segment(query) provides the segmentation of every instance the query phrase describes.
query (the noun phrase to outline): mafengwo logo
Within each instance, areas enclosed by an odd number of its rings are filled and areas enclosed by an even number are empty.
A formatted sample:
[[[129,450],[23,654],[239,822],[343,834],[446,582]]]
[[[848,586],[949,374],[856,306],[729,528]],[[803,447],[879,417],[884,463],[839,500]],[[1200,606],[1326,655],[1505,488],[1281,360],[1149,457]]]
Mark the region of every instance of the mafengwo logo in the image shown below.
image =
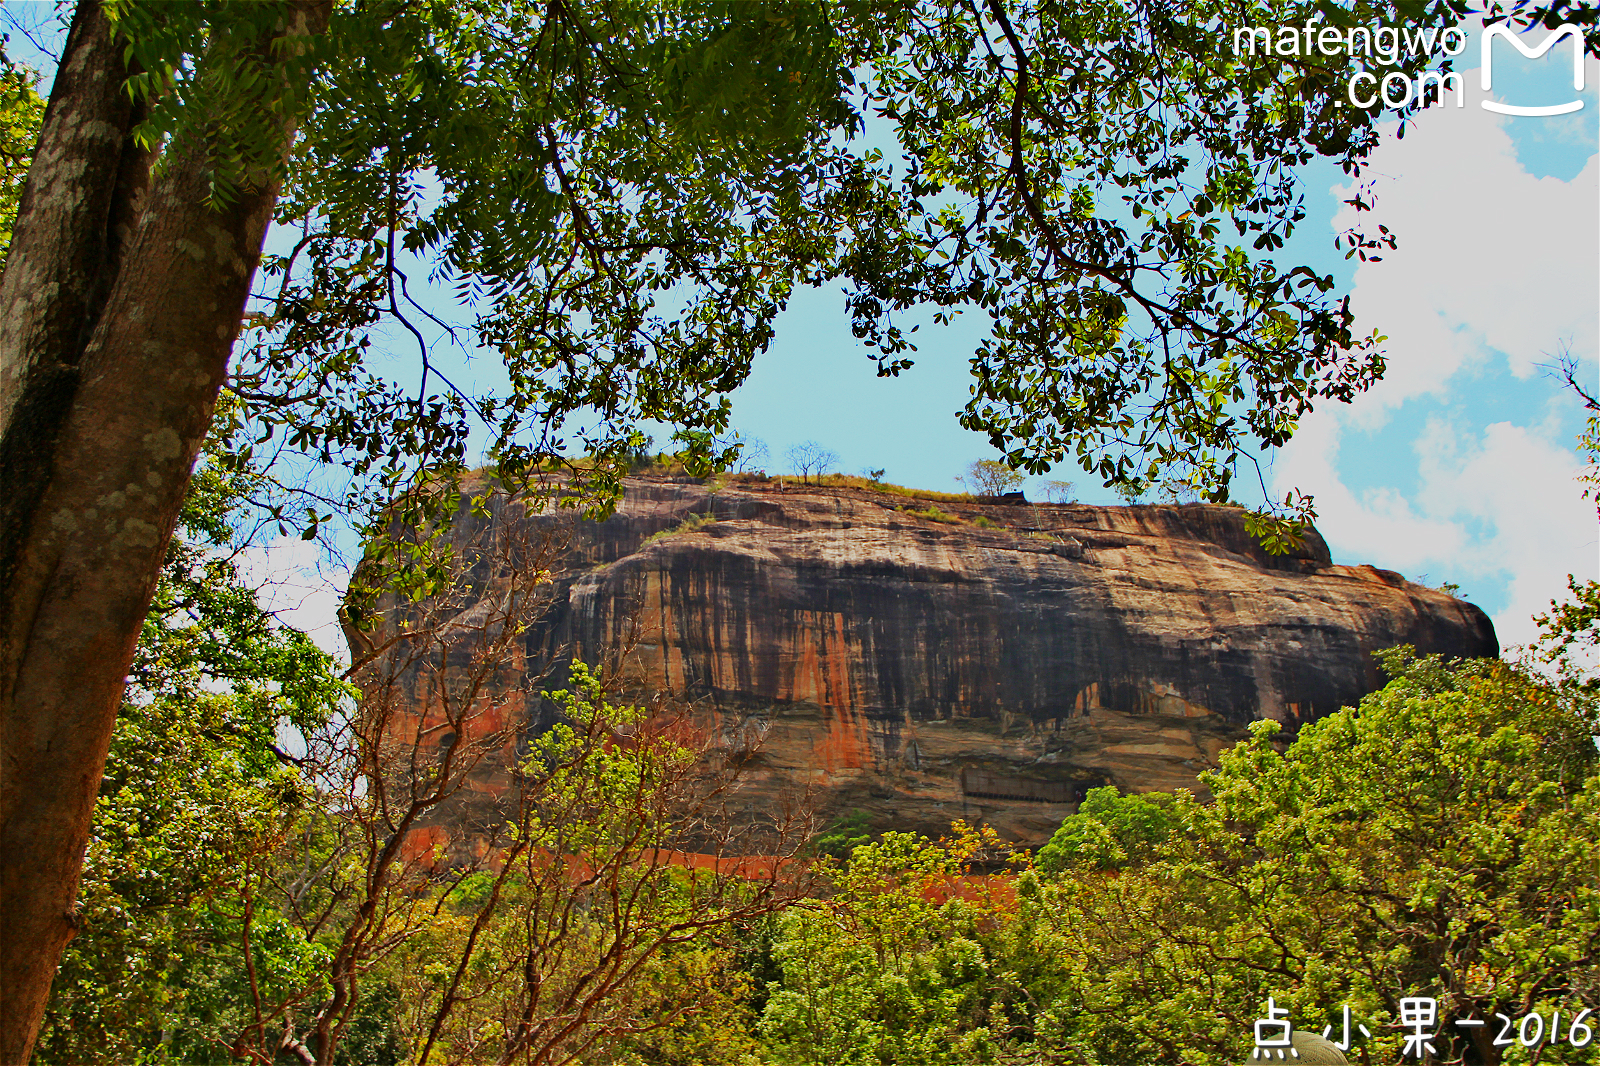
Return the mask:
[[[1570,37],[1572,42],[1573,64],[1573,88],[1581,92],[1584,88],[1584,39],[1578,28],[1570,24],[1561,25],[1537,48],[1526,46],[1519,37],[1511,32],[1504,23],[1487,28],[1481,40],[1481,87],[1486,93],[1492,90],[1492,43],[1497,36],[1506,38],[1527,59],[1537,59],[1552,51],[1555,45],[1564,38]],[[1520,116],[1551,116],[1571,113],[1580,110],[1585,105],[1580,98],[1563,104],[1542,106],[1523,106],[1501,103],[1492,99],[1484,99],[1480,105],[1486,110],[1502,114]]]
[[[1424,101],[1424,106],[1466,106],[1466,81],[1461,71],[1422,70],[1414,75],[1403,70],[1375,71],[1371,67],[1399,66],[1406,57],[1454,58],[1466,50],[1469,38],[1466,27],[1422,30],[1391,26],[1360,26],[1344,28],[1323,25],[1317,16],[1303,26],[1243,27],[1232,30],[1234,55],[1322,56],[1364,60],[1347,81],[1347,103],[1361,109],[1401,110],[1415,101]],[[1574,90],[1584,90],[1585,42],[1580,28],[1569,23],[1558,27],[1537,46],[1526,43],[1503,22],[1484,29],[1480,39],[1481,60],[1480,83],[1485,94],[1492,92],[1494,41],[1502,37],[1526,60],[1546,61],[1560,41],[1571,39]],[[1585,101],[1577,99],[1558,104],[1530,106],[1499,102],[1491,97],[1479,102],[1485,110],[1505,115],[1543,117],[1568,114],[1582,109]]]

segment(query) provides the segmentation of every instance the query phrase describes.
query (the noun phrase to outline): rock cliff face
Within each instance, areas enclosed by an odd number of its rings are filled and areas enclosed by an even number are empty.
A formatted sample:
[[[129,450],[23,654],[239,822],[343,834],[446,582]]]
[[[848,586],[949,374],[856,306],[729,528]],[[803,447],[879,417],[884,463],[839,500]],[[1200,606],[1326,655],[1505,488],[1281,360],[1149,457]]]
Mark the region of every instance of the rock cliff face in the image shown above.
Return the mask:
[[[459,518],[453,533],[462,544],[494,522],[557,532],[564,540],[548,611],[519,639],[528,669],[568,653],[596,663],[630,642],[635,683],[693,701],[718,744],[746,761],[740,800],[752,809],[778,803],[782,793],[810,788],[825,815],[865,809],[876,827],[943,833],[954,818],[988,822],[1015,839],[1041,844],[1088,788],[1111,782],[1127,790],[1197,788],[1196,776],[1255,719],[1275,718],[1288,730],[1356,700],[1382,683],[1370,652],[1401,643],[1458,656],[1496,655],[1499,649],[1490,622],[1477,607],[1374,567],[1334,565],[1316,533],[1292,556],[1269,557],[1244,530],[1239,512],[1207,505],[1137,506],[936,504],[866,491],[738,481],[719,486],[684,479],[630,478],[618,512],[603,522],[573,522],[499,503],[488,519]],[[504,766],[490,762],[472,786],[493,795]],[[551,712],[534,698],[522,712],[533,729]]]

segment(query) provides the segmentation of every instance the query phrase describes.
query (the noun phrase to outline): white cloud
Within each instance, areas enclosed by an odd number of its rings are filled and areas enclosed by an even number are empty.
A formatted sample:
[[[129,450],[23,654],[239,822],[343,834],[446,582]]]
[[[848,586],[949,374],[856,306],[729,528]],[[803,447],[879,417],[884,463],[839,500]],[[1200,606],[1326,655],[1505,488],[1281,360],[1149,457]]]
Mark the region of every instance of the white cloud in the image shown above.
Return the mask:
[[[1582,466],[1564,444],[1542,435],[1537,429],[1501,422],[1486,427],[1476,439],[1468,439],[1443,422],[1434,422],[1417,441],[1423,485],[1418,500],[1426,513],[1446,517],[1459,529],[1476,527],[1483,532],[1465,539],[1464,549],[1447,559],[1460,575],[1452,579],[1469,586],[1473,577],[1501,578],[1507,585],[1508,604],[1493,617],[1502,646],[1530,642],[1537,634],[1530,616],[1546,609],[1550,600],[1564,593],[1567,575],[1596,576],[1599,541],[1592,503],[1581,498],[1575,479]]]
[[[1337,468],[1342,427],[1336,416],[1317,414],[1305,420],[1290,444],[1278,455],[1274,468],[1279,487],[1298,486],[1314,495],[1319,516],[1318,528],[1343,557],[1372,562],[1413,575],[1434,560],[1452,557],[1463,549],[1464,531],[1446,518],[1418,513],[1398,490],[1388,487],[1357,494],[1345,485]]]
[[[258,601],[282,623],[304,632],[340,663],[348,663],[348,648],[339,625],[337,613],[350,577],[349,570],[328,562],[319,546],[296,537],[278,537],[264,546],[246,549],[237,559],[242,578],[257,590]]]
[[[1582,499],[1575,480],[1582,466],[1564,441],[1550,438],[1543,429],[1499,422],[1470,433],[1437,418],[1415,440],[1420,489],[1409,499],[1391,486],[1356,493],[1346,486],[1337,468],[1340,427],[1333,418],[1320,418],[1296,436],[1277,464],[1278,481],[1315,491],[1320,526],[1338,556],[1398,570],[1415,579],[1425,574],[1435,581],[1450,580],[1460,584],[1469,598],[1481,597],[1490,583],[1503,584],[1507,603],[1492,616],[1502,647],[1529,642],[1537,635],[1530,616],[1546,609],[1549,601],[1563,595],[1568,573],[1583,579],[1597,576],[1600,541],[1592,502]]]
[[[1376,328],[1388,337],[1389,368],[1384,379],[1352,411],[1351,418],[1366,426],[1381,424],[1395,408],[1412,397],[1444,394],[1463,365],[1501,360],[1518,378],[1526,378],[1564,342],[1570,341],[1575,352],[1592,359],[1596,348],[1597,286],[1596,232],[1600,222],[1596,193],[1600,164],[1594,156],[1574,181],[1532,177],[1520,164],[1503,118],[1477,108],[1427,111],[1400,140],[1390,139],[1375,152],[1368,175],[1375,179],[1376,207],[1366,215],[1346,206],[1335,219],[1336,230],[1360,224],[1370,234],[1384,223],[1398,235],[1398,248],[1383,253],[1383,261],[1358,266],[1351,297],[1360,331]],[[1354,187],[1335,187],[1334,194],[1343,201],[1354,196]]]
[[[1359,217],[1371,233],[1381,221],[1398,234],[1399,248],[1356,269],[1351,301],[1361,329],[1376,328],[1388,336],[1386,379],[1350,407],[1316,412],[1274,463],[1279,492],[1295,485],[1316,495],[1320,528],[1338,557],[1459,582],[1467,595],[1504,603],[1493,616],[1502,647],[1530,641],[1537,633],[1530,616],[1564,593],[1567,573],[1590,579],[1600,570],[1594,509],[1573,481],[1580,464],[1554,411],[1533,425],[1483,415],[1485,394],[1472,396],[1481,421],[1469,425],[1459,411],[1442,417],[1438,400],[1461,400],[1472,376],[1478,386],[1528,377],[1566,342],[1584,360],[1594,359],[1600,292],[1596,234],[1600,231],[1600,157],[1592,156],[1574,181],[1534,177],[1523,168],[1502,119],[1474,107],[1424,113],[1401,140],[1389,139],[1374,155],[1368,175],[1376,178],[1377,210]],[[1395,420],[1387,436],[1411,434],[1413,455],[1391,454],[1389,470],[1351,478],[1340,464],[1341,438],[1347,428],[1375,429]],[[1355,211],[1346,207],[1334,224],[1341,229],[1357,222]],[[1335,187],[1334,195],[1347,200],[1354,190]],[[1352,490],[1347,479],[1373,486]]]

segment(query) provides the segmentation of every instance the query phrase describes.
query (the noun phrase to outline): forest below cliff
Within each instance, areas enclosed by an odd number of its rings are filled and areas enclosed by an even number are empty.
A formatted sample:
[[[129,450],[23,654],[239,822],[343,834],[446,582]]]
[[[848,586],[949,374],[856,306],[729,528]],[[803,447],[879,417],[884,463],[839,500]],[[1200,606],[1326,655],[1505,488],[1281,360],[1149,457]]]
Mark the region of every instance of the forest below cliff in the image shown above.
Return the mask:
[[[142,638],[96,809],[79,924],[54,985],[35,1062],[581,1062],[673,1066],[780,1064],[1242,1062],[1270,997],[1302,1030],[1365,1024],[1361,1062],[1400,1062],[1402,998],[1438,1001],[1435,1062],[1511,1062],[1529,1050],[1453,1021],[1540,1016],[1540,1062],[1594,1062],[1589,1009],[1600,1002],[1600,794],[1595,681],[1569,655],[1596,639],[1594,590],[1548,617],[1541,660],[1447,662],[1398,649],[1382,655],[1387,687],[1281,741],[1276,722],[1261,722],[1202,779],[1212,795],[1093,791],[1044,848],[1029,854],[985,827],[955,823],[943,839],[791,817],[741,825],[725,802],[738,788],[738,766],[708,767],[704,737],[610,700],[604,676],[579,669],[559,697],[561,722],[529,743],[505,824],[478,827],[486,846],[464,859],[433,851],[420,817],[458,788],[484,747],[406,743],[382,763],[381,692],[359,693],[304,635],[271,622],[224,554],[240,477],[211,462],[201,466]],[[480,684],[498,670],[487,650],[505,629],[486,624],[472,654]],[[484,690],[455,686],[463,734]]]

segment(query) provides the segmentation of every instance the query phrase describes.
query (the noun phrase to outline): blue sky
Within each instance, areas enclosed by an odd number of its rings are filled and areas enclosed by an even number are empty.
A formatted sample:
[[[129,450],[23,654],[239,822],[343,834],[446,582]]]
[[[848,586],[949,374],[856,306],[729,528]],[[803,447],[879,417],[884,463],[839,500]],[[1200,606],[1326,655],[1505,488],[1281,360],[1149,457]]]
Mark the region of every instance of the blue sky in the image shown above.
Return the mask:
[[[1398,234],[1399,247],[1378,263],[1347,262],[1333,245],[1350,192],[1338,168],[1320,163],[1303,172],[1309,215],[1280,257],[1331,272],[1352,298],[1360,333],[1374,327],[1388,336],[1386,381],[1351,405],[1315,412],[1286,450],[1270,459],[1269,485],[1279,497],[1292,486],[1316,496],[1320,528],[1339,562],[1376,564],[1434,584],[1450,580],[1494,618],[1504,646],[1532,638],[1530,616],[1563,590],[1567,573],[1595,578],[1600,562],[1594,506],[1581,499],[1572,443],[1583,422],[1579,404],[1538,368],[1566,345],[1581,361],[1586,380],[1596,384],[1596,338],[1600,307],[1600,161],[1597,154],[1600,70],[1589,60],[1581,112],[1553,118],[1511,118],[1481,109],[1476,36],[1455,63],[1466,75],[1465,104],[1426,111],[1400,139],[1390,134],[1371,160],[1379,220]],[[924,317],[915,367],[893,380],[877,379],[868,351],[851,336],[838,290],[800,291],[778,323],[777,340],[733,398],[735,426],[769,444],[775,471],[789,445],[813,438],[839,454],[845,471],[884,467],[889,481],[949,491],[968,462],[993,455],[983,437],[960,429],[955,414],[968,400],[968,360],[988,319],[969,313],[943,329]],[[295,538],[263,548],[256,561],[260,576],[284,583],[276,601],[287,617],[335,648],[340,642],[330,620],[343,574]],[[1503,41],[1495,47],[1494,96],[1514,103],[1543,104],[1572,99],[1570,43],[1539,60],[1523,60]],[[3,7],[51,36],[51,4],[7,1]],[[1110,494],[1074,468],[1058,470],[1088,502],[1113,502]],[[14,33],[11,54],[48,67]],[[482,385],[499,369],[487,358],[471,364]],[[396,345],[395,365],[402,376],[413,357]]]

